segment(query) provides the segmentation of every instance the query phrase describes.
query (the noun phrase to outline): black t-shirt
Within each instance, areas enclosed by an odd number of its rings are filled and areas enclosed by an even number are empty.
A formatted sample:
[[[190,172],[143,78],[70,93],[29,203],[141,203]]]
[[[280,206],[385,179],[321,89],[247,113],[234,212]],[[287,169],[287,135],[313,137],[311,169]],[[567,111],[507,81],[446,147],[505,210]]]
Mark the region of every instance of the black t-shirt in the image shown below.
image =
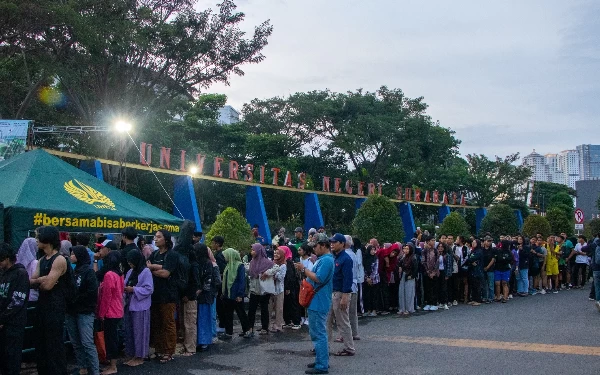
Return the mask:
[[[499,249],[501,250],[497,250],[494,254],[495,264],[495,270],[502,271],[507,271],[511,269],[511,263],[513,260],[512,256],[512,252],[509,250],[505,250]]]
[[[152,302],[160,304],[167,303],[176,303],[178,300],[178,291],[176,285],[171,281],[171,277],[176,269],[177,267],[177,254],[171,254],[174,250],[170,250],[161,254],[159,250],[152,253],[149,259],[151,264],[155,264],[162,265],[164,270],[170,271],[171,275],[169,278],[158,277],[153,275],[154,291],[152,295]]]
[[[494,257],[494,253],[495,251],[494,249],[490,247],[489,249],[483,249],[483,268],[487,267],[491,261]],[[483,272],[493,272],[495,268],[495,265],[493,265],[486,271]]]

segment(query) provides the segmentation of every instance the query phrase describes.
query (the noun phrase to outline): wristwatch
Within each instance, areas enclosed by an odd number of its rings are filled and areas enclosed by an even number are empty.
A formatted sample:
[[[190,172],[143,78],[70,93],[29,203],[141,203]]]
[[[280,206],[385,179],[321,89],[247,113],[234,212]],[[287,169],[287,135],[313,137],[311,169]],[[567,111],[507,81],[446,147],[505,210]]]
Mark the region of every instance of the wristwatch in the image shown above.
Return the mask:
[[[98,260],[94,260],[93,263],[98,263]]]

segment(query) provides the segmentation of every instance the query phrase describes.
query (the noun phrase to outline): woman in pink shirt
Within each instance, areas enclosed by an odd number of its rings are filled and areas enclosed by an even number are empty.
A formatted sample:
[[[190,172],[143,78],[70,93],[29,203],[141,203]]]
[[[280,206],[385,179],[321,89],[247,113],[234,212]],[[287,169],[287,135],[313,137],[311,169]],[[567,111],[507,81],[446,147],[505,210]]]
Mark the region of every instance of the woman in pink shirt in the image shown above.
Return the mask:
[[[124,314],[123,303],[124,279],[120,267],[121,256],[119,251],[112,251],[104,258],[104,268],[105,272],[102,278],[99,289],[97,318],[103,322],[106,351],[106,358],[110,361],[110,365],[101,371],[103,375],[113,374],[117,373],[116,361],[119,355],[118,336],[118,326]]]

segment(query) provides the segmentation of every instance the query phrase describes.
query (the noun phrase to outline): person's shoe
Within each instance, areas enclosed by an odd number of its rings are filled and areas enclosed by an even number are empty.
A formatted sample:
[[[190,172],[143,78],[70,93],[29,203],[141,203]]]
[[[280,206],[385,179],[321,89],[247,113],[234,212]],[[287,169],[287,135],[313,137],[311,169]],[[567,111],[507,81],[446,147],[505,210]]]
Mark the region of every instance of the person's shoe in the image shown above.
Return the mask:
[[[587,299],[590,301],[595,301],[595,299],[590,297]]]
[[[430,311],[437,311],[438,309],[438,307],[434,305],[435,306],[431,306],[430,309]]]
[[[234,336],[225,333],[219,336],[219,338],[220,340],[225,341],[231,341],[233,337]]]
[[[217,337],[213,337],[212,339],[212,343],[215,344],[219,343],[219,338]]]
[[[291,328],[293,330],[297,330],[301,329],[301,325],[291,325],[290,329]]]
[[[254,332],[247,331],[249,332],[245,332],[242,336],[244,338],[249,338],[247,339],[254,337]]]
[[[453,306],[457,306],[458,305],[458,301],[456,300],[455,299],[452,303]]]
[[[423,309],[425,311],[429,311],[431,310],[431,306],[430,305],[426,305]]]
[[[308,364],[307,367],[310,368],[315,368],[316,364],[316,363],[313,362],[313,363]]]
[[[596,303],[595,303],[598,310],[600,311],[600,301],[596,301]]]
[[[269,331],[262,329],[259,331],[259,335],[268,335],[269,333]]]
[[[282,330],[283,329],[291,328],[293,324],[291,323],[289,324],[285,324],[282,326]]]
[[[534,291],[531,291],[530,295],[533,296],[534,296],[539,293],[536,292],[538,291],[532,290]]]
[[[383,311],[382,310],[381,315],[385,315],[383,316],[388,315],[391,313],[388,311]]]
[[[440,303],[437,305],[438,309],[439,309],[443,308],[443,304]]]
[[[303,324],[308,326],[309,324],[309,320],[310,319],[306,318],[305,317],[304,322]]]
[[[376,311],[375,313],[374,311],[370,313],[369,316],[372,317],[376,317],[377,316]]]
[[[328,374],[330,373],[326,370],[321,370],[313,368],[311,368],[307,370],[306,369],[305,374]]]
[[[217,327],[216,332],[219,333],[225,333],[225,329],[223,328]]]
[[[475,306],[479,306],[482,304],[478,302],[472,302],[472,304],[470,305]]]
[[[554,294],[558,294],[560,292],[556,289],[553,289],[552,293]]]
[[[541,289],[539,293],[539,294],[544,295],[546,294],[546,290],[545,289]]]
[[[509,294],[508,299],[513,299],[513,295],[511,294]]]
[[[449,310],[449,308],[447,304],[444,304],[443,307],[444,310]]]

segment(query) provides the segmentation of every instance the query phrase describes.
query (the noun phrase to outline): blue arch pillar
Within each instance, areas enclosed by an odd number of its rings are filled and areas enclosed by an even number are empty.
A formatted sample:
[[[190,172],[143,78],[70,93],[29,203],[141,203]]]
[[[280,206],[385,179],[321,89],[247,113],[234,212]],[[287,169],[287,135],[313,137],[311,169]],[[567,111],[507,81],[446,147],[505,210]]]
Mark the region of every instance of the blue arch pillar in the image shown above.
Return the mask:
[[[272,244],[271,232],[268,223],[262,192],[260,186],[246,186],[246,219],[251,226],[258,224],[259,226],[259,234],[263,239],[262,243]]]
[[[521,210],[515,209],[514,211],[519,233],[522,229],[524,224],[524,221]]]
[[[355,201],[355,212],[357,212],[362,205],[366,200],[366,198],[356,198]]]
[[[103,175],[101,163],[99,160],[81,160],[79,164],[79,169],[80,169],[84,171],[101,180],[103,180]]]
[[[311,228],[318,228],[324,226],[324,222],[322,214],[318,197],[316,193],[305,193],[305,207],[304,228],[306,233]]]
[[[173,199],[175,204],[173,208],[173,215],[185,219],[189,220],[195,223],[196,231],[202,231],[202,229],[193,182],[191,176],[177,176],[174,180],[174,195]]]
[[[481,223],[483,219],[487,214],[487,209],[485,208],[477,208],[475,213],[476,217],[476,234],[479,234],[481,226]]]
[[[439,206],[438,215],[438,219],[440,224],[444,221],[445,217],[449,215],[450,213],[450,207],[444,205],[440,207]]]
[[[416,231],[416,227],[412,210],[412,204],[405,202],[399,204],[399,209],[400,217],[401,217],[405,234],[404,243],[408,242],[412,239],[414,234]]]

